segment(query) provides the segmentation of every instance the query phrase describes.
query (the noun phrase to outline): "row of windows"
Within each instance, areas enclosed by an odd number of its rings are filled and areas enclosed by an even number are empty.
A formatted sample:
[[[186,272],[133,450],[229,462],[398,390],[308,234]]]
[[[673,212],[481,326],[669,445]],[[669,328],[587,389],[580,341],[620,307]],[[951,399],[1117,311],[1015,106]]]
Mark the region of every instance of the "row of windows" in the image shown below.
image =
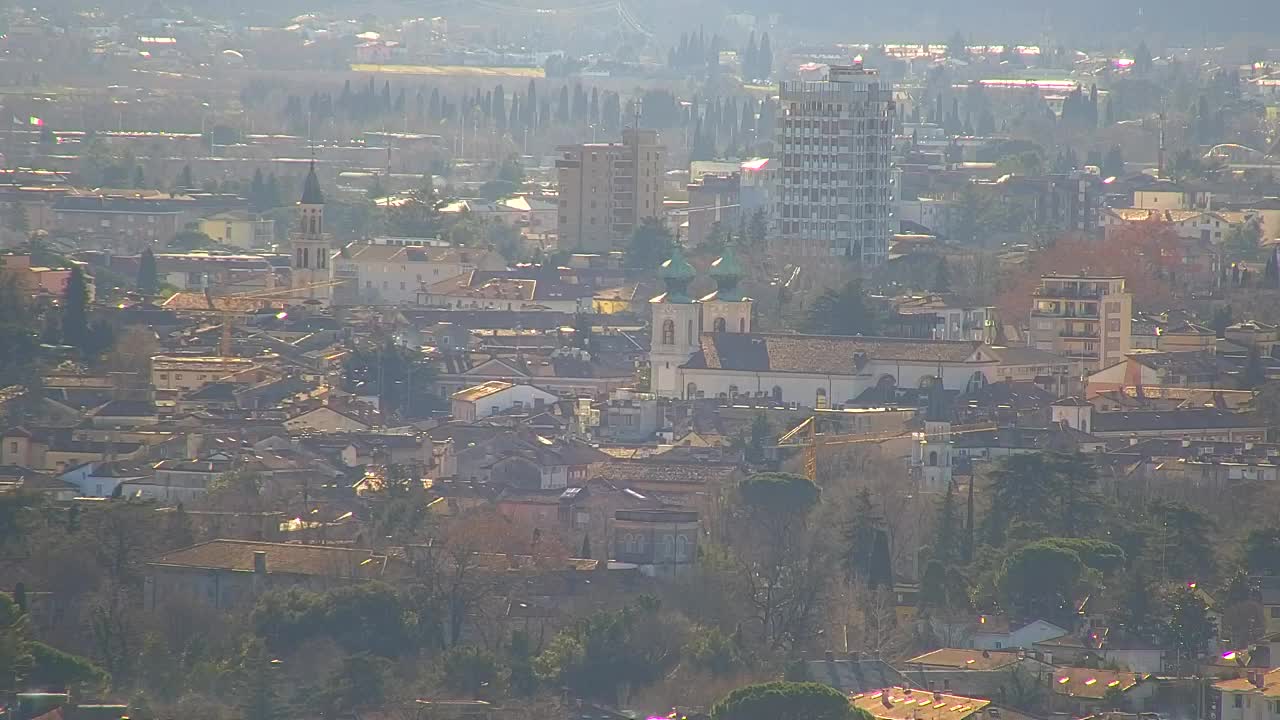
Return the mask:
[[[662,345],[675,345],[675,325],[673,320],[667,319],[662,323],[661,340]],[[718,333],[727,332],[727,320],[722,317],[718,317],[713,320],[712,331]],[[695,336],[693,322],[689,320],[687,324],[687,343],[693,345]],[[746,318],[739,318],[738,333],[746,333]]]
[[[655,560],[670,560],[682,561],[690,559],[690,541],[683,535],[665,535],[657,540]],[[647,537],[642,533],[625,533],[620,536],[623,552],[634,555],[646,553]]]

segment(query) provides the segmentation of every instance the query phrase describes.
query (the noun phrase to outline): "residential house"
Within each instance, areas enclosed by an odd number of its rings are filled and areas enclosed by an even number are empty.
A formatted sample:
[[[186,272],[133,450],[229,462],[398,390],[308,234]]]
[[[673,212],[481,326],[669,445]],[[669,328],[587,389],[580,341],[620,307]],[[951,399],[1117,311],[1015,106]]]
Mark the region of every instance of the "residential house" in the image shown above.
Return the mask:
[[[64,481],[55,475],[17,466],[0,466],[0,494],[16,491],[38,494],[54,502],[67,502],[75,499],[79,494],[79,490],[76,486]]]
[[[540,410],[545,406],[558,400],[557,396],[532,385],[519,385],[502,381],[489,381],[454,393],[451,397],[451,410],[454,420],[468,422],[513,410],[525,409]]]
[[[980,617],[973,636],[973,647],[978,649],[995,650],[1017,648],[1026,650],[1031,649],[1036,642],[1068,634],[1067,630],[1047,621],[1041,619],[1022,624],[1011,624],[1008,616],[996,616],[984,615]]]
[[[371,425],[369,421],[347,410],[330,405],[323,405],[310,409],[301,411],[284,421],[285,428],[294,433],[307,432],[358,432],[370,430]]]
[[[1159,388],[1206,388],[1218,386],[1226,368],[1214,349],[1204,350],[1170,351],[1143,350],[1126,353],[1123,359],[1086,376],[1086,393],[1088,397],[1128,387]]]
[[[350,243],[333,259],[334,279],[344,283],[334,289],[334,299],[341,304],[358,304],[427,305],[426,289],[431,285],[477,270],[502,270],[506,262],[495,252],[468,248],[413,246],[390,244]]]
[[[186,356],[174,355],[158,355],[151,358],[151,383],[155,389],[189,391],[198,390],[206,384],[227,379],[243,378],[256,380],[252,372],[257,366],[254,360],[238,357]]]
[[[264,248],[275,243],[275,222],[273,218],[260,216],[244,211],[224,211],[201,219],[198,226],[199,230],[221,244],[245,249]]]
[[[66,234],[102,238],[120,242],[125,246],[157,245],[162,248],[190,221],[195,219],[196,208],[192,198],[185,196],[173,196],[156,192],[99,191],[94,193],[62,195],[54,204],[54,221],[56,230]]]
[[[983,711],[992,703],[989,699],[904,687],[887,687],[864,693],[856,693],[850,697],[851,704],[879,720],[973,720],[994,718]]]
[[[421,304],[462,309],[505,310],[535,310],[571,313],[591,312],[595,288],[590,285],[567,283],[559,274],[545,271],[488,271],[472,270],[428,285],[424,293],[425,299]]]
[[[899,670],[917,686],[984,697],[998,697],[1002,689],[1018,682],[1035,682],[1046,676],[1050,668],[1048,664],[1017,650],[989,650],[954,648],[941,648],[907,660],[899,664]]]
[[[1081,717],[1105,709],[1112,703],[1119,702],[1127,709],[1133,711],[1144,711],[1155,694],[1158,685],[1150,674],[1094,668],[1068,667],[1053,667],[1049,705],[1054,712],[1069,713],[1074,717]]]
[[[733,463],[690,459],[674,460],[657,457],[632,460],[607,460],[596,464],[592,469],[592,476],[619,488],[624,488],[668,506],[690,508],[698,511],[705,524],[719,516],[726,494],[732,490],[743,475],[740,465]]]
[[[330,546],[299,545],[219,539],[164,554],[146,564],[143,598],[145,609],[152,610],[173,602],[202,602],[219,609],[251,607],[261,593],[271,589],[298,588],[316,591],[367,580],[396,580],[408,572],[402,560],[370,550]]]
[[[81,497],[112,497],[119,486],[128,482],[144,484],[154,476],[154,469],[150,463],[108,461],[102,462],[88,462],[69,469],[62,473],[58,478],[77,487]]]
[[[912,687],[911,682],[901,673],[884,660],[863,658],[855,652],[846,659],[836,659],[833,653],[827,652],[823,660],[805,660],[806,680],[817,682],[830,686],[848,695],[864,694],[888,687]]]
[[[569,397],[604,397],[616,389],[635,383],[636,369],[634,364],[615,360],[610,356],[566,349],[554,351],[547,355],[517,353],[512,356],[489,356],[474,364],[469,356],[447,356],[444,360],[445,369],[440,375],[436,384],[443,396],[479,384],[495,380],[530,384],[557,395]]]
[[[1208,717],[1212,720],[1273,720],[1280,712],[1280,670],[1248,669],[1243,677],[1219,681],[1212,685]]]

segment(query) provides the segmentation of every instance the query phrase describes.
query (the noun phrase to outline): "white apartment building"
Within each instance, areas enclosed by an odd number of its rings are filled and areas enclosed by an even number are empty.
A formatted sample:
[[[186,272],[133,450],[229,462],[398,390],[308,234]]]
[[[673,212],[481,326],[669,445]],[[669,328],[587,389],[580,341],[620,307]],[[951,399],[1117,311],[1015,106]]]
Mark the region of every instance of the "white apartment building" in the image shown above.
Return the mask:
[[[426,302],[427,287],[474,270],[497,270],[505,267],[505,261],[497,253],[477,249],[390,244],[352,243],[343,248],[333,259],[334,280],[345,281],[334,289],[334,302],[340,304],[422,304]]]
[[[894,128],[893,86],[874,71],[858,65],[830,67],[826,81],[783,81],[780,88],[782,116],[778,124],[776,168],[779,185],[773,221],[785,248],[804,255],[846,256],[866,266],[880,266],[887,258],[892,206],[890,158]]]
[[[1058,354],[1081,363],[1085,371],[1091,372],[1120,362],[1132,346],[1132,294],[1125,289],[1125,278],[1121,276],[1050,275],[1041,277],[1041,286],[1034,291],[1027,344],[1037,349]]]

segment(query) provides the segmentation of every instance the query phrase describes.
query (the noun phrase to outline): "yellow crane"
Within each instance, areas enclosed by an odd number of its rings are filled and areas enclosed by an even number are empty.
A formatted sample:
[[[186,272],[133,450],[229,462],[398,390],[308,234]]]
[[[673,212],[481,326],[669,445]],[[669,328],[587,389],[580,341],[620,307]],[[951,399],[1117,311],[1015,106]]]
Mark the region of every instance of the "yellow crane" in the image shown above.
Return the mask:
[[[948,436],[991,431],[998,429],[998,425],[991,423],[983,423],[953,426],[944,433],[929,434],[922,431],[913,431],[869,434],[865,433],[834,434],[817,432],[817,416],[811,416],[780,437],[777,444],[780,447],[802,447],[804,452],[804,475],[812,481],[817,482],[818,459],[820,450],[826,448],[859,444],[881,443],[894,440],[917,439],[926,443],[930,437],[944,434]]]
[[[343,280],[332,280],[294,287],[217,296],[213,296],[206,287],[205,298],[208,308],[184,310],[182,312],[217,314],[222,318],[219,352],[224,360],[231,357],[231,332],[233,318],[249,316],[254,313],[248,310],[237,310],[230,307],[231,302],[223,303],[224,307],[218,307],[218,300],[230,301],[245,300],[267,300],[286,297],[292,294],[309,290],[343,284]]]

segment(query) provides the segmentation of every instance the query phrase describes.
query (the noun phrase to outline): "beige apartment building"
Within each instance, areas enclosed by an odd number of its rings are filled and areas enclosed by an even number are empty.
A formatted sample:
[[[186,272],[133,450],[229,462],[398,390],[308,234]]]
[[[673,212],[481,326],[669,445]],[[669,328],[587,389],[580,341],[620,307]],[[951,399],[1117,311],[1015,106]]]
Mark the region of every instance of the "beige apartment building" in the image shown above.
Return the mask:
[[[661,187],[665,151],[655,130],[623,129],[621,142],[571,145],[558,147],[557,171],[559,200],[557,229],[559,249],[582,252],[602,252],[624,247],[634,228],[646,219],[662,217],[663,199]]]
[[[1059,354],[1081,363],[1087,373],[1123,361],[1125,353],[1131,349],[1132,294],[1126,291],[1124,276],[1048,275],[1041,277],[1041,285],[1034,292],[1030,321],[1028,344],[1037,349]]]

